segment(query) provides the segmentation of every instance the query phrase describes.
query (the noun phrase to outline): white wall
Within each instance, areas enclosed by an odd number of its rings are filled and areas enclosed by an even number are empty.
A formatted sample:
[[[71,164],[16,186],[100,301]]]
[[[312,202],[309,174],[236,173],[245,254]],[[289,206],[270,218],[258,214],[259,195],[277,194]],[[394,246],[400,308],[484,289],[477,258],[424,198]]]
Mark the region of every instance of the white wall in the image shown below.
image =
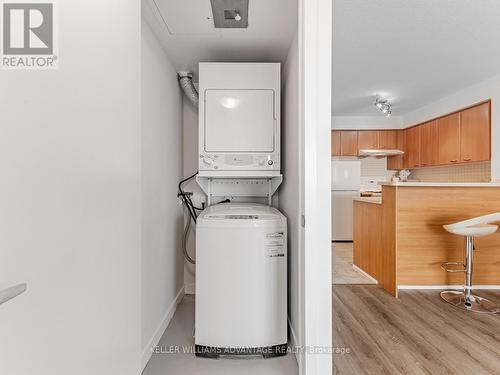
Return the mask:
[[[140,292],[141,208],[140,27],[140,2],[131,0],[59,0],[59,35],[60,69],[55,71],[0,71],[0,171],[0,284],[5,285],[26,281],[29,285],[26,293],[0,307],[0,373],[20,375],[103,374],[137,375],[140,370]]]
[[[500,180],[500,146],[500,114],[500,76],[496,76],[492,78],[457,92],[405,115],[405,127],[413,125],[474,104],[488,99],[492,99],[491,116],[491,123],[492,127],[491,132],[492,151],[491,170],[491,176],[493,180]]]
[[[401,129],[404,125],[404,118],[401,116],[396,116],[386,117],[382,115],[377,116],[332,116],[332,129]]]
[[[301,228],[300,217],[301,213],[300,200],[300,165],[301,161],[300,150],[300,140],[301,134],[299,126],[300,122],[299,113],[299,72],[298,35],[297,33],[291,45],[286,62],[282,68],[282,80],[283,84],[282,91],[282,146],[282,171],[284,179],[280,189],[280,197],[279,208],[286,215],[288,222],[288,290],[289,320],[293,345],[302,345],[302,340],[300,326],[300,305],[301,265]]]
[[[151,354],[151,346],[156,345],[183,294],[183,259],[180,240],[182,235],[182,209],[177,198],[177,184],[182,177],[182,93],[178,85],[176,71],[144,18],[142,22],[142,208],[142,331],[143,365],[147,362]]]

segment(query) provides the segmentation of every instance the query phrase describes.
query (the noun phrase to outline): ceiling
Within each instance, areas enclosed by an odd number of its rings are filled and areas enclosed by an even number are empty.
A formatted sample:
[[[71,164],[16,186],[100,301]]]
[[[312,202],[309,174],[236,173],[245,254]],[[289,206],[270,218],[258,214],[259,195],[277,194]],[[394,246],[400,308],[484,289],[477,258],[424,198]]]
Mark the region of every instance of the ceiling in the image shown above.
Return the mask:
[[[373,105],[373,95],[379,94],[393,102],[393,115],[402,115],[466,87],[500,73],[500,0],[334,0],[333,50],[333,75],[334,79],[332,109],[334,116],[362,116],[377,115],[378,111]]]
[[[198,68],[198,62],[284,62],[298,25],[297,20],[297,12],[298,6],[296,0],[249,0],[249,25],[247,29],[214,29],[210,0],[144,0],[143,5],[143,13],[148,20],[177,70],[187,70],[195,72],[195,81]]]

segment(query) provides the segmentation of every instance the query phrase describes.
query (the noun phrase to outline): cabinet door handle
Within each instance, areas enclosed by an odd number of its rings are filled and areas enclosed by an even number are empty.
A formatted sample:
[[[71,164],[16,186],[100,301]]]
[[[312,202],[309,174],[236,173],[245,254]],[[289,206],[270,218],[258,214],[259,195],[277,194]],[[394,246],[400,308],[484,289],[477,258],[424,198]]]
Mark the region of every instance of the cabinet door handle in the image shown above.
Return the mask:
[[[455,163],[458,161],[455,159],[454,160],[450,160],[450,162]]]
[[[465,158],[462,160],[467,161],[471,161],[471,158]]]

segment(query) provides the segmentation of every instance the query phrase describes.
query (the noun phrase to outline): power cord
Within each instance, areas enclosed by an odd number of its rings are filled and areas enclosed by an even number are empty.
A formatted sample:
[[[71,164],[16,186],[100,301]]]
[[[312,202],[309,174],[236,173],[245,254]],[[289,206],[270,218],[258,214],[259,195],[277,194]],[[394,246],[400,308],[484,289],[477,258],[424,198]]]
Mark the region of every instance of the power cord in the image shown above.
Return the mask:
[[[205,207],[196,207],[192,201],[191,196],[194,194],[190,192],[185,192],[182,187],[184,184],[194,178],[198,173],[197,171],[196,173],[180,181],[178,185],[178,192],[177,196],[182,199],[181,200],[185,210],[189,215],[187,218],[186,224],[184,230],[182,241],[182,248],[184,256],[187,261],[192,264],[196,263],[194,259],[190,256],[187,250],[187,242],[189,234],[191,227],[191,220],[196,224],[198,215],[198,211],[203,211]],[[223,203],[227,203],[231,202],[229,198],[217,203],[218,204]]]

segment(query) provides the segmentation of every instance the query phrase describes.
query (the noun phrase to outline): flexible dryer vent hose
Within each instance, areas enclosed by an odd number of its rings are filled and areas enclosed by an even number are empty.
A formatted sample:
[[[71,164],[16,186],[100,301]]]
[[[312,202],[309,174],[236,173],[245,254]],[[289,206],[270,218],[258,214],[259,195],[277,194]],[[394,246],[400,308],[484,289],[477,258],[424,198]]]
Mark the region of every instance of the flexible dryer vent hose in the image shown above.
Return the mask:
[[[178,77],[179,83],[183,91],[187,98],[191,101],[193,105],[197,108],[198,106],[199,97],[198,92],[192,80],[193,75],[189,72],[178,72]]]

